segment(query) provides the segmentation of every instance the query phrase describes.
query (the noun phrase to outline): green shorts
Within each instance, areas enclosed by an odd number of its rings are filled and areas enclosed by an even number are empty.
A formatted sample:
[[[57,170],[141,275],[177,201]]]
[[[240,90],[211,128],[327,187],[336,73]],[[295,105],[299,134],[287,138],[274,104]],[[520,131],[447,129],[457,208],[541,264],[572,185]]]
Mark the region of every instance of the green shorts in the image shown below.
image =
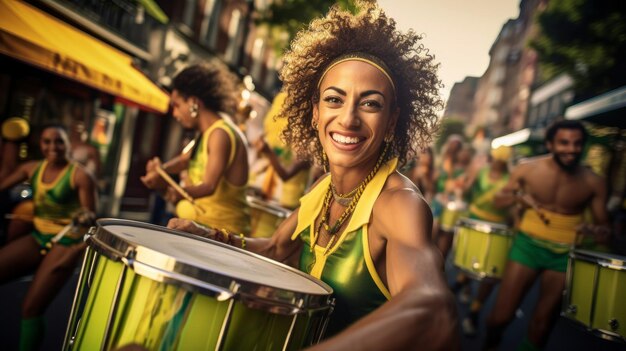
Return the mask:
[[[509,256],[510,260],[517,262],[523,265],[536,270],[550,270],[560,272],[566,272],[568,262],[569,246],[534,238],[520,231],[515,238]]]
[[[54,238],[55,234],[46,234],[42,233],[37,230],[32,230],[31,234],[35,239],[42,249],[50,249],[52,245],[50,241]],[[73,238],[66,236],[64,236],[56,243],[65,246],[70,246],[82,242],[84,238]]]

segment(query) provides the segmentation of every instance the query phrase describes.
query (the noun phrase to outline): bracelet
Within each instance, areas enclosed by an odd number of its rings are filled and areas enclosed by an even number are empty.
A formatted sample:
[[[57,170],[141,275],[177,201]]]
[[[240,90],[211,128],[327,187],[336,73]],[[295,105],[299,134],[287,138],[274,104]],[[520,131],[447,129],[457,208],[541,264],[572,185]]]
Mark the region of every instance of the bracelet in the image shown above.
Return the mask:
[[[241,249],[245,249],[246,247],[246,242],[244,234],[240,233],[239,232],[239,236],[241,240]]]

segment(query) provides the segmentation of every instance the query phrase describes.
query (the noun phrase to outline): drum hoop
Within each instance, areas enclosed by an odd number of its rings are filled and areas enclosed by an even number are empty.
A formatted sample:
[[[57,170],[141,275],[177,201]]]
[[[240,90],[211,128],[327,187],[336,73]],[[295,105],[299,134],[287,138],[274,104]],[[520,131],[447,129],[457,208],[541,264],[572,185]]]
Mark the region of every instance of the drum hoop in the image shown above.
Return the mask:
[[[459,219],[457,225],[466,228],[478,231],[482,233],[488,234],[492,234],[504,236],[514,236],[513,231],[507,226],[502,224],[485,221],[469,218],[464,217]],[[488,231],[481,230],[484,228],[489,228]]]
[[[328,306],[333,290],[325,283],[300,271],[281,263],[256,254],[209,239],[170,229],[152,224],[128,220],[106,218],[97,220],[97,228],[94,235],[88,237],[87,242],[97,253],[115,261],[120,261],[131,268],[136,273],[151,279],[180,286],[186,289],[200,292],[225,299],[230,298],[257,306],[272,313],[287,314],[292,314],[315,309],[322,309]],[[318,284],[329,293],[323,294],[296,291],[248,281],[178,261],[173,257],[148,248],[128,242],[105,229],[109,225],[122,225],[156,230],[193,239],[220,246],[275,264],[288,271]],[[163,256],[175,261],[171,270],[151,264],[145,257]],[[259,295],[262,290],[264,295]]]
[[[611,269],[616,270],[626,270],[626,261],[616,257],[614,258],[607,257],[602,253],[586,250],[579,249],[577,250],[572,250],[569,255],[571,259],[584,261],[598,265],[602,267]]]
[[[277,217],[282,218],[287,218],[292,212],[288,210],[269,203],[261,203],[258,199],[251,197],[247,198],[249,204],[251,208],[253,208],[267,212]]]
[[[559,314],[563,317],[570,323],[577,328],[583,329],[585,331],[595,335],[601,338],[615,342],[626,343],[626,337],[620,336],[622,335],[607,330],[596,328],[591,328],[586,324],[578,320],[571,318],[566,312],[562,312]]]

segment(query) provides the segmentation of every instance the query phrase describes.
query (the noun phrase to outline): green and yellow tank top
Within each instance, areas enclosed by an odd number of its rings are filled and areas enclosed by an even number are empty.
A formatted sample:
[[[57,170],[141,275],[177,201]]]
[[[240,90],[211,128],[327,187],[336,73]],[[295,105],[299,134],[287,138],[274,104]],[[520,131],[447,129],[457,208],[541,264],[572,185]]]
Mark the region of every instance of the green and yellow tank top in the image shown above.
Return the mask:
[[[194,220],[204,225],[219,229],[224,228],[231,231],[248,235],[250,231],[250,220],[248,204],[246,200],[246,185],[239,186],[231,184],[223,175],[212,195],[195,199],[195,206],[185,199],[177,202],[176,211],[178,217]],[[202,183],[208,160],[210,156],[208,150],[208,141],[212,132],[217,129],[223,129],[227,134],[231,144],[231,148],[227,168],[231,166],[237,152],[237,136],[233,126],[222,120],[218,120],[203,133],[197,150],[190,161],[188,169],[189,179],[192,185],[196,185]]]
[[[49,183],[44,183],[42,179],[45,170],[48,164],[47,160],[43,160],[37,167],[31,179],[33,193],[34,211],[34,226],[36,230],[45,235],[55,235],[67,225],[71,222],[72,215],[81,208],[78,192],[75,187],[74,180],[74,175],[76,168],[76,164],[72,162],[68,163],[65,168],[61,171],[53,182]]]
[[[495,223],[505,223],[508,215],[508,210],[506,209],[497,208],[494,204],[495,195],[507,184],[509,178],[509,174],[504,174],[501,178],[495,181],[491,180],[489,176],[489,167],[485,167],[480,170],[477,178],[472,187],[471,193],[470,212],[470,217]]]
[[[301,198],[297,225],[292,240],[299,238],[304,242],[299,264],[299,269],[320,279],[332,287],[336,301],[335,311],[330,319],[326,336],[331,336],[344,329],[354,322],[377,308],[391,298],[389,291],[380,278],[378,274],[369,250],[368,227],[373,207],[389,175],[395,171],[398,159],[393,159],[381,167],[364,191],[347,226],[338,239],[337,244],[324,254],[325,248],[317,245],[311,251],[311,233],[316,219],[321,211],[325,194],[330,184],[330,175],[322,180],[307,194]]]

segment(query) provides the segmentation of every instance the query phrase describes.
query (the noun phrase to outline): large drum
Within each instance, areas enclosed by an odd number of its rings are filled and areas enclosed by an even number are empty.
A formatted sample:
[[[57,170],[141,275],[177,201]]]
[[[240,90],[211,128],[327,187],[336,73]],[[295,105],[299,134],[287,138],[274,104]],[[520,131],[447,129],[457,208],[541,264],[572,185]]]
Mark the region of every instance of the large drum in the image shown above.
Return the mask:
[[[275,204],[253,197],[249,197],[247,198],[251,211],[251,237],[271,237],[279,226],[292,212]]]
[[[444,205],[440,219],[440,226],[441,230],[448,232],[453,232],[457,224],[457,221],[464,215],[467,210],[467,203],[460,201],[450,201],[445,205]]]
[[[513,234],[506,225],[466,218],[460,219],[456,228],[456,232],[454,244],[454,263],[456,266],[476,279],[500,279],[504,271],[513,239]]]
[[[64,350],[110,350],[132,343],[138,344],[150,350],[291,350],[300,349],[318,342],[322,336],[332,307],[331,288],[322,282],[287,266],[262,257],[221,243],[156,226],[132,221],[108,219],[100,220],[87,241],[89,246],[86,253],[64,343]]]
[[[566,294],[563,305],[562,315],[581,324],[587,329],[603,337],[626,342],[626,257],[612,254],[581,250],[571,252],[567,271]]]

